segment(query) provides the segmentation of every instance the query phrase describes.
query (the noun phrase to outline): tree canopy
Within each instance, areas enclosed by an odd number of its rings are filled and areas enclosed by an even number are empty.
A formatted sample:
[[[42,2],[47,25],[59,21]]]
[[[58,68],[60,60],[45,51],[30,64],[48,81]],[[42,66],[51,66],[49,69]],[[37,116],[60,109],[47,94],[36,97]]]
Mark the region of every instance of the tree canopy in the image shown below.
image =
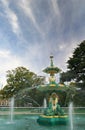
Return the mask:
[[[16,69],[7,71],[7,76],[6,74],[7,78],[7,85],[5,86],[4,87],[1,91],[2,96],[3,94],[4,99],[5,97],[8,98],[18,94],[19,91],[26,89],[31,87],[36,86],[44,82],[44,79],[43,78],[38,76],[34,73],[30,71],[24,67],[17,67]]]
[[[81,84],[82,84],[82,85],[84,89],[85,83],[85,39],[84,41],[80,43],[74,51],[72,57],[71,56],[67,62],[68,64],[67,69],[68,67],[68,71],[61,74],[61,81],[69,81],[74,80],[76,83]]]

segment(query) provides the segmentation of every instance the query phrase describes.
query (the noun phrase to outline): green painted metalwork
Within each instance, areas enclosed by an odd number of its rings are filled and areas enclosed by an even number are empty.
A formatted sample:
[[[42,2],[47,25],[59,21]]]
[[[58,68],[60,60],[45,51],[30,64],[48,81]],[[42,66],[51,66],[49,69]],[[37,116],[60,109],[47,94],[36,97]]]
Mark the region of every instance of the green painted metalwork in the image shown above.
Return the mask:
[[[54,66],[53,60],[53,56],[50,56],[50,67],[48,67],[42,71],[46,72],[44,73],[50,74],[49,79],[49,83],[47,84],[38,86],[38,90],[47,92],[50,91],[52,92],[48,102],[48,106],[44,111],[43,115],[39,116],[38,121],[37,119],[38,123],[43,124],[47,124],[45,123],[50,124],[63,124],[61,123],[66,124],[67,122],[68,116],[65,115],[64,112],[58,103],[58,97],[56,93],[56,91],[64,91],[68,89],[68,87],[64,85],[56,83],[55,73],[56,74],[60,72],[60,69],[59,68]]]
[[[50,74],[49,79],[49,83],[47,84],[38,86],[38,89],[41,91],[46,91],[44,92],[48,91],[46,92],[50,91],[54,91],[52,90],[57,91],[64,91],[68,89],[68,87],[62,84],[60,84],[56,83],[56,81],[55,74],[59,73],[61,70],[57,67],[54,66],[53,60],[53,56],[50,56],[50,66],[44,69],[43,72],[48,73],[46,74]]]

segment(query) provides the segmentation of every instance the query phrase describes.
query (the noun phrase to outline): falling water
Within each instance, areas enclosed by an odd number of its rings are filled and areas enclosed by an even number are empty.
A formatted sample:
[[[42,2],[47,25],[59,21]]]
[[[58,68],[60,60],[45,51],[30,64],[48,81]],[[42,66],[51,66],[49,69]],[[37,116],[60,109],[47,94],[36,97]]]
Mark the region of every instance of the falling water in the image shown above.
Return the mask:
[[[12,97],[10,103],[10,121],[13,122],[14,112],[14,97]]]
[[[47,102],[45,97],[44,100],[43,105],[45,109],[47,106]]]
[[[73,114],[72,116],[73,110],[73,103],[71,102],[69,106],[69,113],[70,125],[71,130],[73,130]]]

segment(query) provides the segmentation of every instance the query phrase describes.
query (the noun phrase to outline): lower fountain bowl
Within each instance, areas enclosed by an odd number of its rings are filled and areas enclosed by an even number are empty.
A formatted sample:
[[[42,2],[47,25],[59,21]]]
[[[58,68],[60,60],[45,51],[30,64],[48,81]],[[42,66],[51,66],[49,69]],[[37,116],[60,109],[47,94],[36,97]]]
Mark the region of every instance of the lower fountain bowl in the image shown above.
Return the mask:
[[[68,122],[68,116],[67,115],[61,116],[52,116],[40,115],[37,120],[37,122],[41,125],[66,125]]]

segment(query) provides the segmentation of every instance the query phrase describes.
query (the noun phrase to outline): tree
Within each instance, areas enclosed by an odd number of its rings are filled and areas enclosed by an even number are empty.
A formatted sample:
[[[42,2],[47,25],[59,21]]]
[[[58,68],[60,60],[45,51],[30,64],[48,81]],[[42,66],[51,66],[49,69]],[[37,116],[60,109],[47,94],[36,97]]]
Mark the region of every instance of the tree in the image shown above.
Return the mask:
[[[18,94],[18,92],[22,91],[26,89],[27,92],[29,87],[30,88],[34,86],[36,86],[43,83],[44,81],[44,79],[43,78],[38,76],[34,73],[30,71],[24,67],[19,67],[14,70],[11,70],[7,71],[7,76],[6,74],[7,78],[7,85],[3,88],[4,89],[0,91],[2,92],[0,92],[4,98],[8,98]]]
[[[71,79],[75,76],[74,75],[71,71],[66,71],[68,72],[62,72],[60,75],[60,83],[68,82],[72,80]]]
[[[85,83],[85,41],[83,41],[83,43],[82,41],[74,51],[73,54],[72,58],[71,56],[70,58],[67,62],[68,64],[67,69],[68,67],[68,71],[62,74],[61,75],[61,80],[66,81],[67,81],[68,78],[70,80],[68,81],[74,80],[76,83],[81,84],[83,89],[84,89]]]
[[[78,91],[77,92],[74,97],[74,102],[75,106],[80,107],[85,107],[85,91],[80,91],[82,90]]]

